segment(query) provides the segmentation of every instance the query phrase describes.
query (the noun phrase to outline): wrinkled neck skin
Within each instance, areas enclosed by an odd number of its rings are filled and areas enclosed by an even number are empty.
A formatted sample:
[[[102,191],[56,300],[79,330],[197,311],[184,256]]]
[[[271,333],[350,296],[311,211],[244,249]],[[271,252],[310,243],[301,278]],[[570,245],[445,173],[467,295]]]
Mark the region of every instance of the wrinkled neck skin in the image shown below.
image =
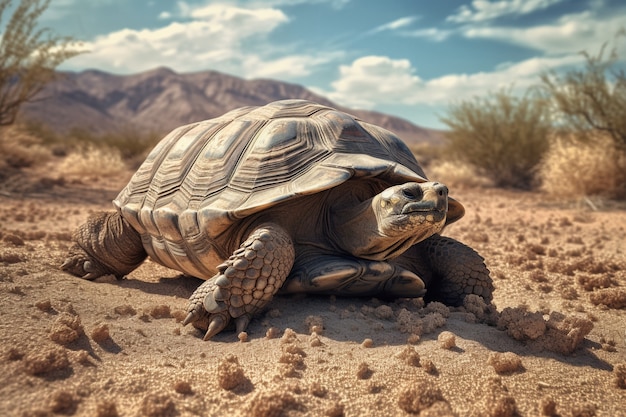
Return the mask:
[[[390,215],[389,211],[385,209],[385,203],[380,193],[357,204],[346,204],[344,197],[344,207],[333,210],[331,217],[332,225],[331,229],[336,243],[342,250],[358,257],[371,260],[382,261],[398,257],[410,247],[419,242],[442,230],[445,224],[445,216],[439,220],[426,213],[396,214]]]

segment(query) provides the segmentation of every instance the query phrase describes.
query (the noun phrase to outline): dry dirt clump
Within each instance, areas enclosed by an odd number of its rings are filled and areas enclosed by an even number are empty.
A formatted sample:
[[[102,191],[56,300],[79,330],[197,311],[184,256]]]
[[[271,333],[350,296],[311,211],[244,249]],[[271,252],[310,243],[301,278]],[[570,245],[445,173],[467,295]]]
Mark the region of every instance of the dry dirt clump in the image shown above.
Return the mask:
[[[476,409],[473,415],[477,416],[496,417],[511,417],[515,415],[516,411],[516,402],[514,397],[509,392],[506,386],[502,382],[501,378],[499,376],[490,378],[484,383],[481,391],[482,395],[478,400]]]
[[[176,415],[176,408],[174,403],[170,396],[166,394],[151,393],[144,397],[141,403],[139,411],[139,415],[145,417],[172,417]]]
[[[357,375],[357,378],[362,380],[371,378],[374,372],[373,371],[366,362],[363,362],[359,364],[356,375]]]
[[[566,355],[571,353],[579,347],[585,336],[589,334],[593,328],[593,324],[590,320],[577,317],[567,317],[562,314],[556,312],[552,312],[547,322],[547,331],[542,341],[543,347],[548,350]]]
[[[517,340],[533,340],[537,339],[545,333],[546,329],[546,324],[542,314],[538,312],[529,312],[525,307],[506,307],[501,313],[496,326],[501,330],[506,330],[508,335]]]
[[[498,352],[492,352],[489,356],[487,363],[493,367],[498,374],[511,373],[518,371],[523,369],[522,364],[521,358],[516,354],[512,352],[506,352],[502,353]]]
[[[249,401],[247,408],[247,415],[254,417],[278,417],[285,416],[291,410],[301,410],[303,407],[301,403],[290,393],[283,389],[277,389],[269,391],[264,391],[256,392]]]
[[[50,330],[50,339],[57,343],[64,345],[67,345],[77,340],[80,336],[84,334],[84,330],[79,316],[65,312],[59,315],[54,322]]]
[[[25,372],[31,375],[41,375],[56,371],[68,369],[70,365],[66,349],[58,346],[45,345],[36,348],[24,355],[21,359],[22,360]]]
[[[167,305],[155,305],[150,309],[149,314],[152,318],[157,319],[171,318],[172,316],[170,307]]]
[[[406,387],[401,390],[398,397],[398,406],[406,412],[413,414],[425,415],[425,411],[433,407],[437,410],[443,411],[443,413],[431,413],[427,415],[453,416],[457,415],[452,412],[435,379],[431,377],[424,377],[413,381]]]
[[[173,388],[177,393],[185,395],[189,395],[193,394],[193,390],[190,383],[186,381],[180,380],[178,380],[173,384]]]
[[[281,339],[281,349],[282,353],[279,359],[279,364],[278,368],[279,376],[285,378],[301,378],[304,370],[306,370],[306,365],[304,360],[307,355],[301,347],[297,335],[292,329],[288,328],[285,331]]]
[[[100,343],[100,344],[110,339],[110,335],[109,326],[106,324],[100,324],[93,329],[91,333],[91,337],[96,343]]]
[[[625,389],[626,389],[626,363],[619,363],[614,366],[613,372],[615,376],[615,384],[618,388]]]
[[[453,348],[456,347],[456,337],[452,332],[446,331],[442,331],[439,335],[437,339],[440,347],[443,349],[448,349],[448,350]]]
[[[603,289],[597,290],[590,294],[590,300],[593,304],[598,305],[603,305],[610,308],[617,309],[622,309],[626,308],[626,290],[621,288],[607,288]]]
[[[118,413],[116,404],[113,402],[104,400],[106,401],[99,402],[96,407],[96,413],[95,417],[119,417],[119,413]]]
[[[324,326],[322,317],[318,316],[310,315],[305,320],[305,325],[307,328],[309,333],[317,333],[318,335],[322,333]]]
[[[593,328],[593,324],[590,320],[578,317],[566,316],[557,312],[551,312],[548,321],[543,319],[543,314],[539,312],[529,312],[524,306],[514,308],[505,308],[502,312],[498,321],[498,328],[507,332],[512,337],[517,340],[525,340],[536,341],[535,345],[543,349],[567,355],[575,351]]]
[[[396,322],[399,331],[403,333],[407,333],[414,334],[420,336],[423,334],[424,325],[422,320],[418,314],[403,308],[398,313]]]
[[[547,397],[542,397],[539,403],[538,408],[541,416],[556,416],[557,411],[556,410],[557,406],[556,402],[552,397],[546,396]]]
[[[60,414],[71,415],[75,413],[80,401],[76,394],[65,390],[61,390],[53,394],[50,403],[50,409],[53,413]]]
[[[403,361],[410,366],[416,367],[420,366],[420,357],[418,353],[413,346],[407,345],[401,352],[396,355],[397,358]]]
[[[232,390],[245,383],[247,379],[237,357],[235,355],[229,354],[220,362],[217,368],[217,380],[220,387],[226,390]]]

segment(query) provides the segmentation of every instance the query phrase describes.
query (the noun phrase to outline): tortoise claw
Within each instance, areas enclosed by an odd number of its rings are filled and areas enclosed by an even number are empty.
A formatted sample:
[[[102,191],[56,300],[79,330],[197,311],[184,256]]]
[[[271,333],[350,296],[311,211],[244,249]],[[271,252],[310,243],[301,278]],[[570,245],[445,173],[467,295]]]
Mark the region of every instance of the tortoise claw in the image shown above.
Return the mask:
[[[236,333],[238,334],[244,331],[245,331],[251,320],[251,316],[249,314],[245,314],[235,319]]]
[[[205,341],[207,341],[220,332],[227,326],[230,320],[230,316],[226,314],[217,314],[210,317],[210,322],[208,326],[208,329],[203,339]]]
[[[191,313],[190,311],[184,320],[183,319],[182,325],[185,326],[196,321],[200,318],[200,315],[195,311],[191,311]]]

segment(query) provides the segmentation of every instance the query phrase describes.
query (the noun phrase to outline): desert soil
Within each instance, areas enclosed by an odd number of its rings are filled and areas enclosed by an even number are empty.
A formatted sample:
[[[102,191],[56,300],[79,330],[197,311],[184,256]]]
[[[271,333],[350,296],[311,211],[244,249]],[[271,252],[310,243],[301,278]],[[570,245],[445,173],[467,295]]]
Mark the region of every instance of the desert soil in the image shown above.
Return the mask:
[[[495,281],[494,308],[475,296],[459,309],[407,299],[392,301],[321,296],[278,296],[242,335],[227,330],[206,343],[197,329],[181,326],[188,297],[201,281],[147,262],[121,282],[107,276],[91,282],[72,277],[58,269],[71,243],[71,233],[91,212],[112,209],[110,202],[131,175],[129,171],[113,181],[63,181],[48,178],[51,173],[25,173],[0,186],[0,416],[6,416],[355,416],[542,416],[626,416],[626,210],[619,203],[562,203],[538,193],[504,191],[490,188],[454,190],[450,193],[466,204],[467,216],[445,233],[470,245],[483,255]]]

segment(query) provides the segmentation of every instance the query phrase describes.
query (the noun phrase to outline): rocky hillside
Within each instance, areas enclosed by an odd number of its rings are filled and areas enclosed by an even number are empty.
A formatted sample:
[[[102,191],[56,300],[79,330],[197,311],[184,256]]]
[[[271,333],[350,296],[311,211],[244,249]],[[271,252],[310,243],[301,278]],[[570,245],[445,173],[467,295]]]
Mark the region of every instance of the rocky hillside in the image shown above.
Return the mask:
[[[114,130],[123,127],[134,126],[163,134],[177,126],[218,116],[231,109],[251,105],[262,105],[272,101],[290,98],[307,99],[334,107],[355,115],[366,121],[382,126],[394,132],[410,144],[425,142],[438,143],[441,139],[441,132],[422,128],[402,119],[381,113],[343,108],[299,85],[265,79],[247,80],[213,71],[179,74],[167,68],[159,68],[134,75],[117,75],[95,70],[62,73],[60,79],[48,86],[41,95],[42,100],[36,101],[25,106],[22,114],[23,118],[41,122],[62,133],[76,127],[102,132]]]

